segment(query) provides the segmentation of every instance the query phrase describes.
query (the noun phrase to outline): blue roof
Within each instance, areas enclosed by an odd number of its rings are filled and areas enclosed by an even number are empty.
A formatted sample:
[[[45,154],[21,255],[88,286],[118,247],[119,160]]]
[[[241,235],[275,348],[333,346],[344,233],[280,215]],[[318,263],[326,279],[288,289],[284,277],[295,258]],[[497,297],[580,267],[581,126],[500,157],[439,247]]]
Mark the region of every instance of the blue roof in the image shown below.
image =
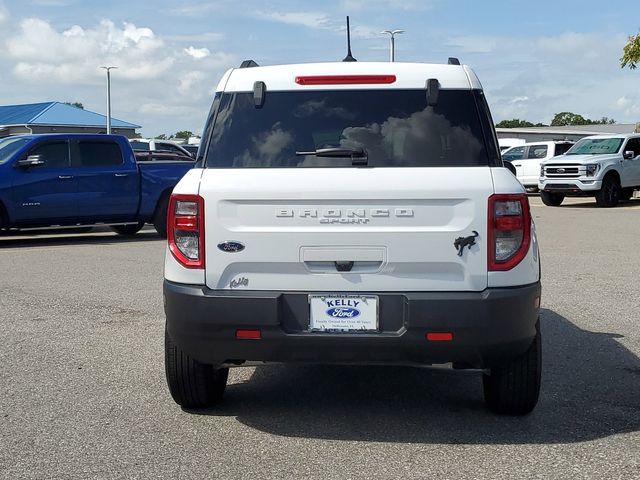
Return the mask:
[[[39,103],[18,105],[0,106],[0,126],[19,125],[45,125],[84,126],[101,127],[106,125],[106,116],[63,103],[59,102],[47,102]],[[112,117],[111,122],[112,127],[117,128],[139,128],[141,126],[119,120]]]

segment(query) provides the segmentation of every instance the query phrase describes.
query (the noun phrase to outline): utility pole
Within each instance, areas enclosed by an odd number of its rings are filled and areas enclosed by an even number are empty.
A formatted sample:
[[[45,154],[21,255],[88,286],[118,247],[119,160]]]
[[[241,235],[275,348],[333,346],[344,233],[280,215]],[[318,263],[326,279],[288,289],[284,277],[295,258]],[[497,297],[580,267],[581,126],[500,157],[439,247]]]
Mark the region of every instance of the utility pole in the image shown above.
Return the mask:
[[[385,30],[379,33],[383,34],[387,34],[390,35],[390,62],[394,62],[395,60],[395,35],[404,33],[404,30]]]
[[[105,69],[107,74],[107,134],[111,134],[111,111],[110,78],[110,70],[119,68],[116,66],[102,66],[99,68]]]

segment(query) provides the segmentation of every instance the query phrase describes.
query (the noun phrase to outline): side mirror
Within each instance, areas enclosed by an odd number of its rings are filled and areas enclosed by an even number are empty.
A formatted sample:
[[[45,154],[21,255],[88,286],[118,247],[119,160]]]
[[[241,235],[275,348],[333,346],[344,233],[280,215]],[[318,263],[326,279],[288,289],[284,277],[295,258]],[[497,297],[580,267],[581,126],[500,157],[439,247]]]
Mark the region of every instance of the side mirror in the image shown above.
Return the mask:
[[[16,164],[17,166],[23,168],[30,168],[44,165],[45,162],[42,159],[40,155],[32,155],[20,160]]]
[[[628,160],[631,159],[635,158],[635,156],[636,156],[634,151],[624,151],[623,156],[623,158]]]
[[[507,161],[503,161],[503,163],[504,167],[508,169],[514,176],[517,176],[516,169],[514,165],[511,162]]]

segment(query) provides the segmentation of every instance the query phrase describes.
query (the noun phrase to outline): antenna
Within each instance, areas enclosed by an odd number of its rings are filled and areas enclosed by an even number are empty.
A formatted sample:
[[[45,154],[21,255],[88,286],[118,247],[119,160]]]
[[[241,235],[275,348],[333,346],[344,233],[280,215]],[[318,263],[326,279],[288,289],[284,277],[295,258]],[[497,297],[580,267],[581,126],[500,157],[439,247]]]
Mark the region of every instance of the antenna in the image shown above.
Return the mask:
[[[350,31],[349,16],[346,17],[347,21],[347,42],[348,50],[347,55],[343,60],[343,62],[353,62],[357,61],[352,55],[351,51],[350,38]]]

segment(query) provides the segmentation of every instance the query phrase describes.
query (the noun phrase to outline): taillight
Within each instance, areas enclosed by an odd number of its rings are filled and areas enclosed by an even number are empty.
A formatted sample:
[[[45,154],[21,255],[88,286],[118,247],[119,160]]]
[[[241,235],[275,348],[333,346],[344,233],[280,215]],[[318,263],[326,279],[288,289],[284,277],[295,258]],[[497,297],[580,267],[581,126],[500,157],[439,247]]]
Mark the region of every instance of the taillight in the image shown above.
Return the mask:
[[[204,268],[204,202],[203,198],[197,195],[174,194],[170,198],[168,209],[167,228],[167,237],[170,250],[178,262],[188,268]]]
[[[496,194],[489,197],[488,212],[488,267],[489,271],[504,271],[512,269],[522,261],[528,252],[531,239],[531,221],[528,198],[525,194]]]

